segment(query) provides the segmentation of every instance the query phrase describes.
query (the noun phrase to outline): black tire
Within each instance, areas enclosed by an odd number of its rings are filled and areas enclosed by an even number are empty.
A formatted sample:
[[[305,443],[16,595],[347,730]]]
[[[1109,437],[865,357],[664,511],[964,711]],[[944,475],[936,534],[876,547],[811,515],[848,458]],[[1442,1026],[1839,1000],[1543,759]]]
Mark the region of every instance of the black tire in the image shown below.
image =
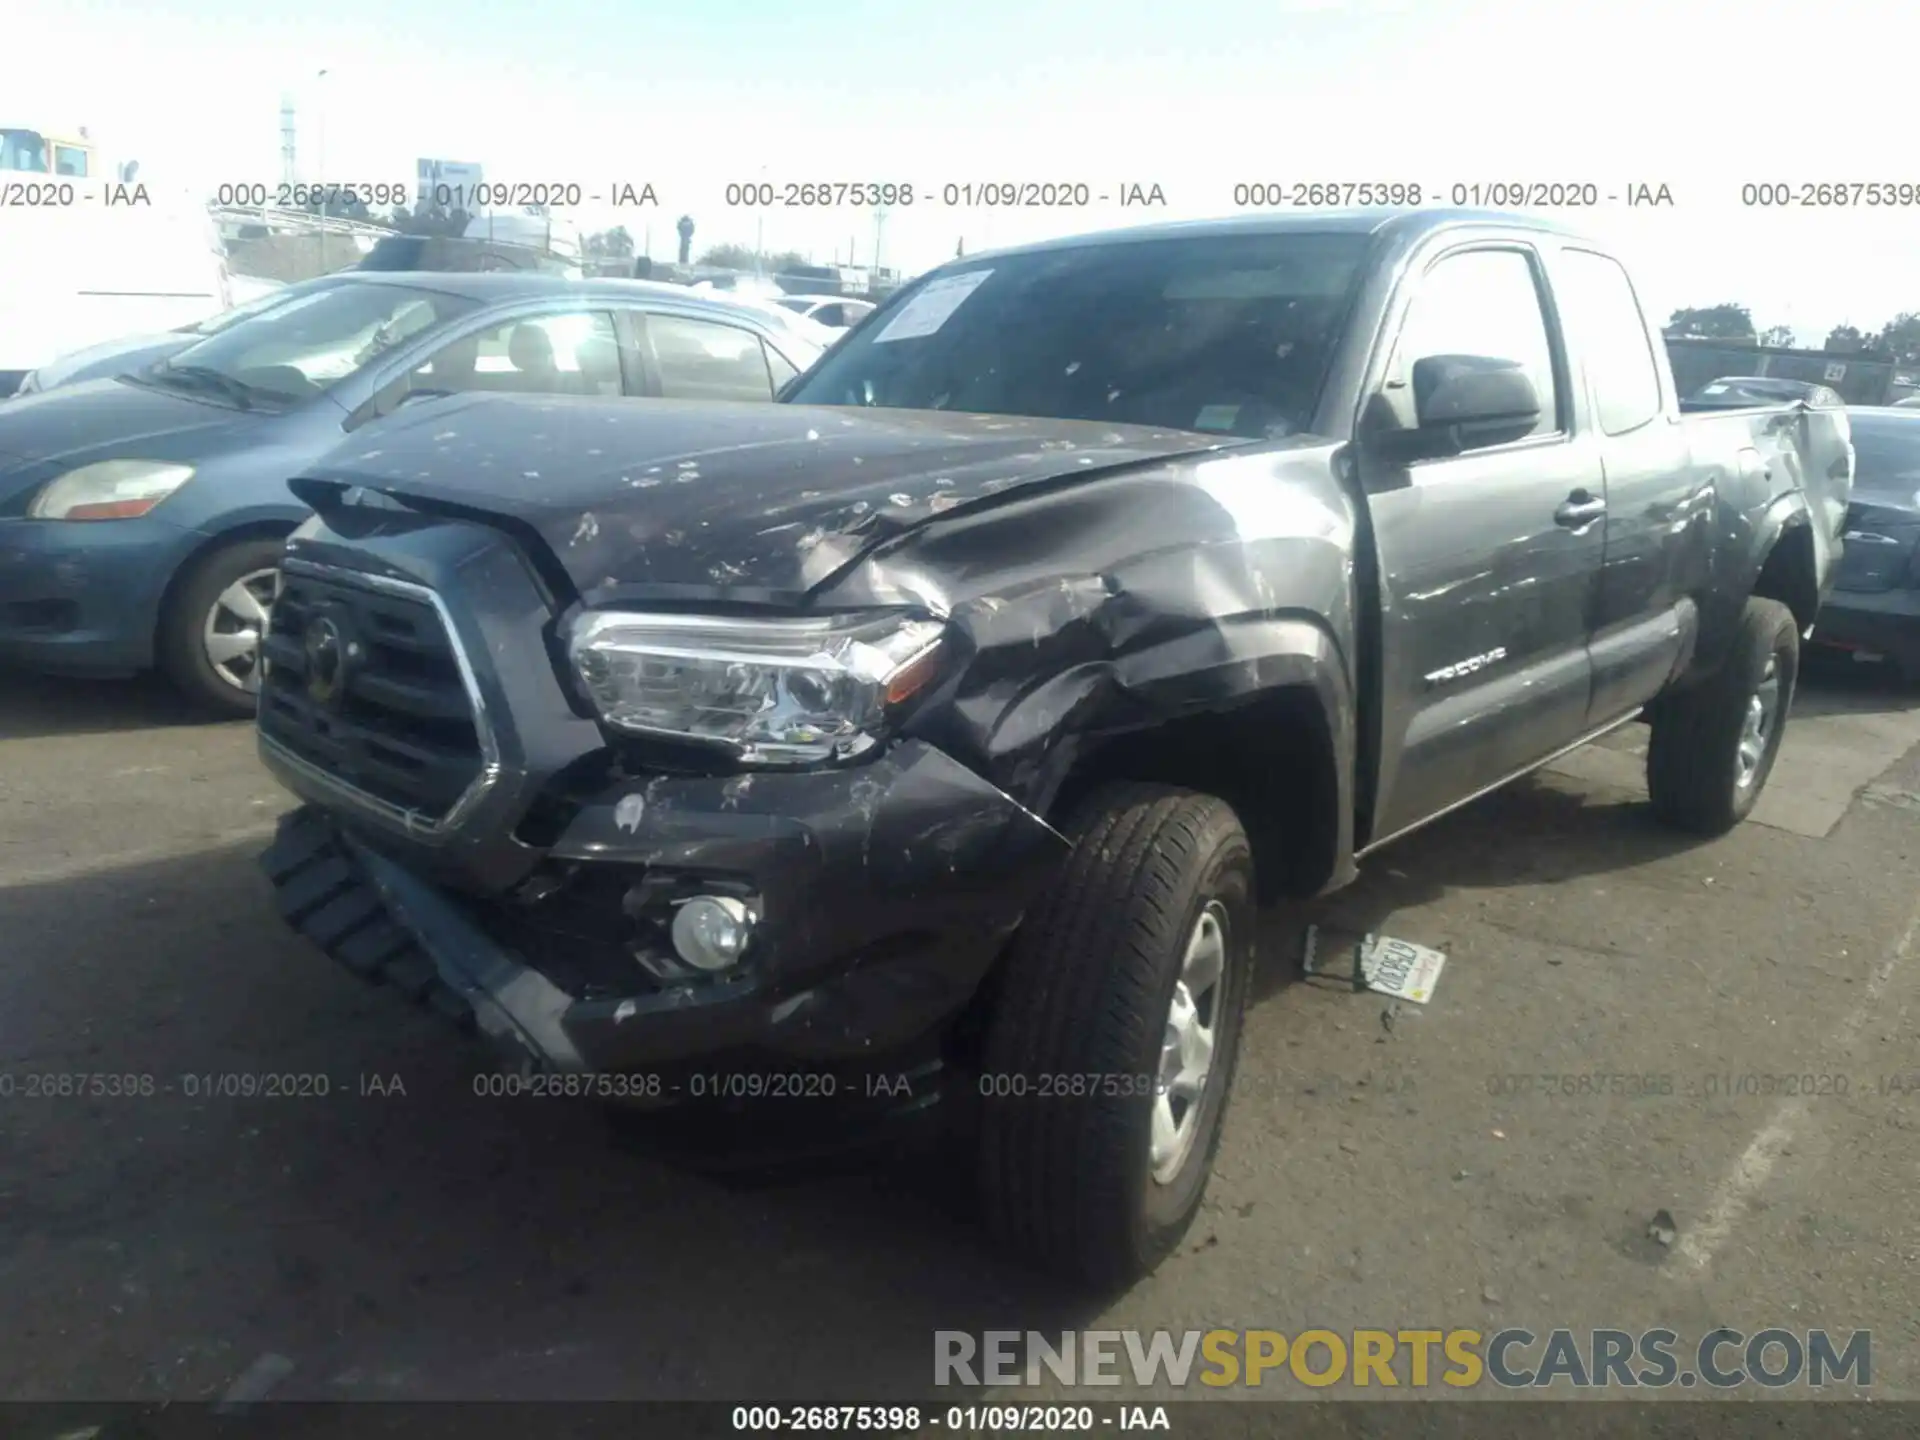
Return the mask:
[[[1798,676],[1800,635],[1793,613],[1781,602],[1755,597],[1746,602],[1724,666],[1694,688],[1660,699],[1653,708],[1647,763],[1648,789],[1657,818],[1673,828],[1705,836],[1723,835],[1750,813],[1771,774],[1785,729]],[[1756,769],[1743,785],[1740,749],[1751,703],[1772,664],[1779,694]]]
[[[1219,799],[1170,787],[1128,784],[1097,791],[1066,829],[1075,846],[1057,883],[1012,941],[987,1032],[980,1078],[978,1173],[984,1217],[1000,1241],[1040,1267],[1103,1289],[1128,1284],[1150,1272],[1178,1245],[1201,1205],[1230,1091],[1252,966],[1255,915],[1252,854],[1246,834],[1231,808]],[[1197,1127],[1177,1171],[1156,1180],[1150,1158],[1152,1113],[1170,1007],[1188,943],[1205,912],[1224,930],[1224,961],[1212,997],[1213,1063],[1195,1110]]]
[[[209,656],[202,631],[221,594],[244,577],[277,567],[286,542],[278,538],[244,539],[219,547],[197,559],[175,590],[160,619],[155,643],[159,666],[175,686],[198,707],[216,716],[252,717],[257,709],[257,693],[224,679]]]

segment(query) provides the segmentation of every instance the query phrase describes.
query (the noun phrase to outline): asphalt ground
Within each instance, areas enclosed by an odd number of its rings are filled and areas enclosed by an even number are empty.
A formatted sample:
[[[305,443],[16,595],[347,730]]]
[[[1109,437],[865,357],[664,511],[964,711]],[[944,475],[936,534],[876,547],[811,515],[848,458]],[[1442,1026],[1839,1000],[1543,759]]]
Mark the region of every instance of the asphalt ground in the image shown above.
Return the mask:
[[[939,1173],[909,1166],[845,1169],[756,1185],[702,1179],[616,1145],[583,1101],[477,1096],[492,1058],[387,990],[364,987],[279,925],[253,860],[287,801],[253,759],[249,727],[194,722],[153,683],[87,685],[0,674],[0,1120],[0,1400],[216,1400],[240,1384],[278,1399],[925,1398],[932,1390],[933,1332],[1083,1328],[1670,1328],[1690,1340],[1717,1326],[1870,1329],[1878,1398],[1920,1395],[1920,698],[1872,672],[1824,665],[1808,680],[1762,812],[1724,840],[1699,845],[1661,831],[1646,814],[1636,726],[1406,839],[1336,898],[1271,913],[1227,1132],[1208,1199],[1183,1251],[1124,1297],[1094,1304],[1000,1261]],[[1398,1006],[1298,972],[1308,923],[1332,946],[1373,931],[1444,949],[1450,958],[1431,1004]],[[325,1076],[324,1098],[208,1098],[216,1076]],[[149,1077],[152,1093],[107,1097],[27,1093],[59,1074]],[[1669,1244],[1648,1233],[1659,1210],[1674,1219]],[[1807,1077],[1815,1093],[1789,1094],[1774,1077]],[[1246,1397],[1303,1396],[1280,1382]]]

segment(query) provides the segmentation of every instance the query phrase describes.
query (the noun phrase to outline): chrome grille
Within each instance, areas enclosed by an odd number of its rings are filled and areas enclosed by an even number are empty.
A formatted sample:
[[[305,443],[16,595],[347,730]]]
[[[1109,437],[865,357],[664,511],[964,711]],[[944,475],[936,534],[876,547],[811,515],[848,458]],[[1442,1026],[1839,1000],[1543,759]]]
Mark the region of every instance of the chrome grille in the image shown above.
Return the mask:
[[[437,824],[480,777],[485,767],[481,737],[455,644],[430,596],[411,587],[370,586],[288,567],[269,619],[258,723],[263,736],[339,782],[392,808]]]

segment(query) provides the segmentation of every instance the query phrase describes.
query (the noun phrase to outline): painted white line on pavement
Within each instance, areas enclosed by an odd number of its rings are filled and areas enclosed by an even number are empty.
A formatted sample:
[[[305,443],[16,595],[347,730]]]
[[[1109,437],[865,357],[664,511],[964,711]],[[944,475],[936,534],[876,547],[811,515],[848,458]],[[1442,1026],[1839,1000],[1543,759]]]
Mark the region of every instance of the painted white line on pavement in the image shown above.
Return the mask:
[[[11,869],[0,864],[0,890],[60,882],[87,875],[176,859],[186,855],[251,840],[265,839],[275,831],[274,821],[264,821],[203,836],[183,839],[166,845],[72,857],[52,865],[35,868]]]
[[[1745,1215],[1757,1193],[1791,1143],[1808,1110],[1810,1097],[1796,1094],[1781,1103],[1712,1193],[1711,1203],[1702,1222],[1683,1233],[1675,1247],[1680,1263],[1668,1274],[1691,1275],[1703,1271]],[[1920,906],[1916,908],[1898,942],[1870,976],[1857,1004],[1844,1018],[1831,1040],[1836,1056],[1849,1052],[1861,1029],[1878,1008],[1880,997],[1897,970],[1913,957],[1920,934]]]

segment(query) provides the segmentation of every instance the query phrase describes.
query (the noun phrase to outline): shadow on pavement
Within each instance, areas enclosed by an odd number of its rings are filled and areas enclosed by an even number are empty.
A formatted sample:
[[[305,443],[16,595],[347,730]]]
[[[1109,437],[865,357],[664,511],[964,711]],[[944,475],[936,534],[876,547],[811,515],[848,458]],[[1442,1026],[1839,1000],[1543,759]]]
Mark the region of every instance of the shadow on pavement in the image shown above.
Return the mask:
[[[1903,680],[1890,665],[1858,663],[1844,653],[1812,646],[1803,651],[1803,667],[1793,712],[1797,716],[1872,713],[1904,713],[1920,708],[1920,687]]]
[[[614,1147],[596,1107],[576,1098],[486,1098],[474,1081],[493,1070],[487,1052],[388,990],[365,987],[279,926],[249,844],[47,884],[0,887],[0,930],[9,940],[0,978],[0,1272],[10,1293],[37,1297],[0,1360],[0,1398],[84,1400],[215,1397],[263,1353],[294,1361],[274,1399],[923,1398],[931,1391],[934,1330],[1078,1326],[1095,1305],[1004,1263],[916,1169],[899,1166],[756,1189],[714,1184]],[[26,1101],[25,1076],[58,1072],[151,1076],[152,1095]],[[219,1097],[220,1076],[306,1076],[301,1096]]]
[[[196,709],[155,674],[116,680],[87,680],[46,676],[0,668],[0,740],[157,729],[221,722]]]
[[[279,925],[253,863],[257,846],[243,844],[47,883],[0,886],[0,1234],[0,1284],[33,1300],[0,1358],[0,1399],[150,1399],[214,1397],[265,1353],[293,1362],[275,1399],[925,1398],[936,1330],[1075,1328],[1099,1306],[1001,1261],[932,1171],[898,1166],[753,1188],[699,1179],[614,1145],[590,1101],[488,1098],[474,1088],[491,1058],[388,990],[365,988]],[[1544,885],[1653,863],[1699,843],[1659,828],[1641,800],[1593,799],[1536,778],[1491,795],[1373,857],[1357,885],[1326,900],[1269,911],[1259,1000],[1294,978],[1305,923],[1364,933],[1447,890]],[[160,687],[44,681],[6,687],[0,735],[159,726],[191,719]],[[29,1074],[146,1076],[152,1093],[30,1101],[20,1087]],[[302,1094],[222,1095],[222,1077],[307,1076]],[[1860,693],[1813,686],[1803,702],[1857,709]],[[1906,709],[1911,702],[1867,690],[1864,704]]]
[[[1361,878],[1350,888],[1317,901],[1278,906],[1264,918],[1257,1001],[1300,979],[1305,927],[1319,924],[1339,942],[1387,928],[1394,913],[1436,899],[1447,890],[1547,885],[1649,864],[1710,842],[1669,831],[1655,820],[1644,798],[1596,797],[1557,786],[1536,773],[1503,788],[1381,850],[1363,862]],[[1905,684],[1888,667],[1858,664],[1843,655],[1809,649],[1793,708],[1794,718],[1871,714],[1903,714],[1920,708],[1920,690]],[[1641,725],[1615,732],[1643,751],[1647,730]]]
[[[1644,799],[1592,798],[1535,776],[1520,780],[1395,842],[1363,861],[1361,877],[1349,888],[1320,899],[1275,907],[1264,919],[1256,1002],[1299,979],[1305,927],[1318,924],[1342,943],[1367,933],[1394,933],[1389,922],[1397,912],[1433,901],[1449,890],[1544,886],[1649,864],[1707,843],[1660,826]],[[1403,937],[1418,943],[1418,934]]]

